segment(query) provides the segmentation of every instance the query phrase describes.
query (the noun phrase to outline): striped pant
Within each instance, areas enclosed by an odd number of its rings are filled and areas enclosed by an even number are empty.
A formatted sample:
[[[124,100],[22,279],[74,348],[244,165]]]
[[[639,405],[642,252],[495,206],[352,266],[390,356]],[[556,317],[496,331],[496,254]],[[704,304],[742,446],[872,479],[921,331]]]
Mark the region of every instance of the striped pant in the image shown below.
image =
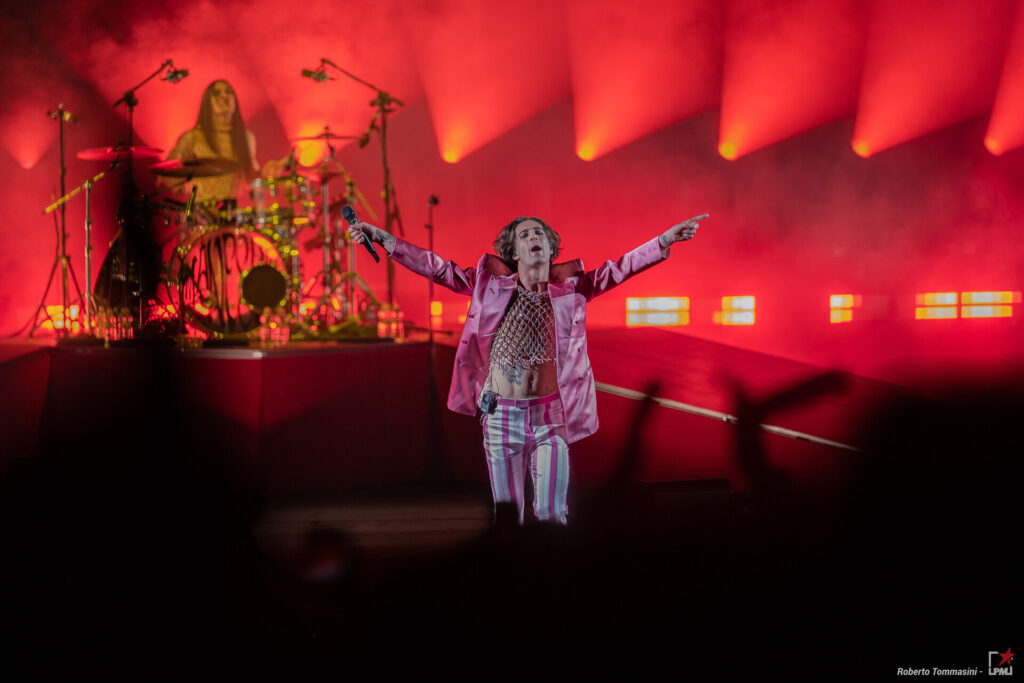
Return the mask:
[[[483,437],[493,496],[495,503],[511,502],[517,505],[520,525],[524,520],[524,502],[525,472],[528,462],[533,488],[533,509],[536,519],[566,524],[569,471],[568,448],[565,436],[563,410],[559,395],[553,394],[548,396],[528,399],[497,399],[497,406],[494,412],[483,416]]]

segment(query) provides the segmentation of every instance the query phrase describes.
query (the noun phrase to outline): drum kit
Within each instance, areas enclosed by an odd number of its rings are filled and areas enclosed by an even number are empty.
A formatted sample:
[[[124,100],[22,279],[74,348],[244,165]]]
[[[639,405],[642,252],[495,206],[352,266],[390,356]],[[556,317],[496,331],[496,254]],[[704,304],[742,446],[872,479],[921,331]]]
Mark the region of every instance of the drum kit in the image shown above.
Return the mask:
[[[64,184],[64,127],[78,120],[61,105],[48,115],[60,125],[61,197],[42,212],[53,213],[58,229],[58,253],[30,333],[50,322],[61,342],[75,342],[65,321],[77,302],[82,304],[85,333],[77,336],[82,343],[142,336],[246,343],[265,339],[269,328],[290,337],[317,339],[377,336],[381,319],[402,317],[393,299],[393,265],[388,261],[388,298],[382,304],[355,270],[355,256],[341,212],[351,206],[374,221],[378,218],[334,154],[336,142],[357,140],[362,148],[375,135],[380,141],[384,174],[385,230],[403,233],[387,160],[387,118],[402,102],[323,57],[317,70],[303,70],[301,75],[320,83],[334,79],[325,72],[328,67],[377,92],[372,120],[362,136],[337,135],[327,126],[317,135],[292,139],[297,142],[325,144],[328,154],[317,166],[298,166],[294,148],[281,174],[251,179],[247,188],[248,200],[197,201],[197,184],[238,174],[241,169],[235,159],[214,157],[159,160],[164,150],[134,144],[134,109],[139,103],[137,92],[167,69],[161,80],[174,84],[189,74],[169,59],[112,105],[127,108],[128,143],[80,150],[77,158],[108,164],[107,168],[67,193]],[[94,283],[91,279],[91,197],[93,186],[118,166],[124,166],[124,183],[116,219],[119,226]],[[86,291],[82,293],[66,252],[65,204],[84,189],[85,203],[85,247]],[[163,188],[152,194],[141,194],[135,183],[134,168],[146,168]],[[322,268],[313,278],[304,278],[302,250],[322,250]],[[44,304],[58,272],[61,292],[60,321],[51,318]],[[186,201],[171,195],[177,189],[190,189]],[[170,235],[157,236],[160,224],[174,227]],[[342,193],[331,196],[331,186],[344,185]]]
[[[346,257],[350,243],[340,221],[332,221],[343,206],[354,205],[371,219],[376,215],[341,164],[331,154],[317,166],[302,167],[291,162],[291,174],[254,178],[248,185],[249,206],[238,206],[236,201],[196,202],[194,189],[186,202],[161,195],[193,180],[233,174],[239,170],[236,160],[221,158],[155,160],[164,154],[159,148],[117,146],[85,149],[77,153],[79,159],[111,163],[130,157],[170,187],[147,199],[144,213],[176,228],[163,246],[158,274],[143,275],[153,260],[137,253],[119,254],[116,239],[97,278],[95,298],[101,321],[125,307],[134,314],[150,292],[142,282],[158,280],[163,286],[159,297],[171,304],[155,307],[169,321],[173,317],[175,333],[196,332],[211,339],[235,342],[259,339],[269,318],[293,337],[323,338],[338,321],[366,316],[367,309],[380,304],[353,270],[354,259]],[[323,251],[322,271],[307,281],[304,277],[302,251],[315,247]],[[354,137],[333,134],[327,128],[317,136],[294,138],[295,142],[321,141],[329,143]],[[342,194],[332,197],[330,190],[334,182],[344,186]],[[354,279],[363,287],[352,287]],[[143,312],[138,317],[152,317]]]

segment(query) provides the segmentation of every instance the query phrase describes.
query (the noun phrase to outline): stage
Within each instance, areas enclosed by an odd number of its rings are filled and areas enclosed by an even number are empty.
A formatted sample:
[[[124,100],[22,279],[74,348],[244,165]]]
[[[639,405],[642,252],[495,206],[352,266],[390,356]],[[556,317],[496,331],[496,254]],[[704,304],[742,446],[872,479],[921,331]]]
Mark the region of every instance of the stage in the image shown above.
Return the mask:
[[[282,495],[427,480],[486,484],[476,418],[453,413],[444,406],[451,375],[453,347],[423,342],[294,343],[278,348],[247,347],[204,349],[57,346],[20,341],[3,345],[0,367],[5,405],[6,460],[60,447],[102,452],[132,434],[141,453],[155,444],[172,443],[180,453],[213,453],[251,471],[267,494]],[[809,381],[807,392],[756,421],[772,429],[761,433],[770,458],[804,490],[833,491],[858,450],[857,433],[872,406],[912,393],[909,389],[665,331],[608,329],[591,333],[590,353],[598,384],[599,432],[573,446],[573,482],[583,487],[599,486],[611,477],[628,446],[644,450],[629,478],[652,482],[725,479],[737,490],[749,490],[749,481],[731,453],[736,449],[738,400],[761,402]],[[657,400],[638,438],[630,433],[632,422],[648,390]],[[812,383],[823,376],[825,384],[816,388]]]

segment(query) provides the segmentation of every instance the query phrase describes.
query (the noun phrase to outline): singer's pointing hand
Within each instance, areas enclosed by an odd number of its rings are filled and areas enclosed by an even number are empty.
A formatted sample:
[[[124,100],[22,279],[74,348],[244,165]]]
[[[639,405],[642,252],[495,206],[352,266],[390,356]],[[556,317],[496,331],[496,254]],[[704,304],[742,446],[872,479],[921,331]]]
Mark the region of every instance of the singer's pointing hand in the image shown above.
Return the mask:
[[[659,237],[659,243],[664,249],[675,242],[685,241],[693,238],[699,226],[701,221],[709,217],[709,214],[702,214],[682,222],[671,227]]]

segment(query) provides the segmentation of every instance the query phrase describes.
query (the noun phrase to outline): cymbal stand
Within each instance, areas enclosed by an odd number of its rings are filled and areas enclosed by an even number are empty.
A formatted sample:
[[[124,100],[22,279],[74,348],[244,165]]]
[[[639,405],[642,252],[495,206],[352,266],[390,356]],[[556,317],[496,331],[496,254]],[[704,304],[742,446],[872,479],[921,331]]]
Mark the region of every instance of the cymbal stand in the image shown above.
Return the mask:
[[[60,174],[60,190],[63,201],[59,200],[50,206],[60,209],[59,218],[55,215],[54,220],[57,233],[57,252],[41,302],[35,313],[32,326],[28,334],[30,337],[47,319],[51,323],[58,339],[69,336],[70,332],[69,323],[70,296],[69,277],[73,284],[79,300],[83,296],[66,249],[68,235],[66,225],[66,169],[65,123],[77,123],[77,118],[64,108],[61,102],[56,110],[47,112],[48,117],[58,122],[59,130]],[[59,264],[61,275],[61,327],[56,325],[47,311],[45,303]],[[43,211],[49,214],[53,209]]]
[[[331,299],[334,288],[334,270],[332,266],[333,260],[331,256],[332,245],[330,235],[330,212],[329,189],[329,178],[325,177],[321,179],[321,199],[322,203],[321,224],[323,243],[322,249],[323,263],[323,289],[319,305],[324,311],[322,325],[322,329],[326,330],[330,327],[332,317],[329,313],[332,303]],[[329,139],[325,140],[327,147],[329,160],[335,161],[334,148]]]
[[[119,165],[120,159],[115,159],[108,168],[90,178],[42,210],[44,215],[59,209],[63,210],[68,201],[84,189],[85,193],[85,222],[84,226],[85,240],[85,246],[84,253],[86,274],[91,273],[91,229],[93,222],[91,218],[91,195],[93,187],[112,170]],[[93,336],[92,319],[95,309],[95,301],[92,289],[92,279],[87,275],[86,280],[86,291],[84,297],[79,292],[79,298],[83,303],[85,335]],[[71,275],[74,280],[73,270]]]
[[[85,221],[84,225],[85,241],[85,251],[84,255],[86,278],[86,294],[84,304],[84,320],[87,334],[92,334],[92,315],[95,305],[92,288],[91,269],[91,229],[93,222],[91,218],[91,198],[94,181],[90,179],[84,183],[86,193],[85,198]]]
[[[354,280],[352,276],[356,273],[354,244],[348,236],[346,230],[340,229],[339,241],[346,243],[346,252],[348,259],[348,270],[342,276],[345,292],[347,317],[354,317],[358,315],[354,297],[355,293]],[[347,183],[347,190],[346,199],[349,200],[352,195],[351,191],[353,187],[351,179]]]
[[[375,130],[378,133],[381,145],[383,168],[383,180],[382,197],[385,203],[385,230],[394,235],[393,226],[397,226],[399,236],[405,237],[401,221],[394,186],[391,176],[387,153],[387,117],[399,107],[403,107],[404,103],[381,89],[341,68],[326,58],[321,58],[321,64],[333,67],[351,79],[368,87],[377,93],[376,98],[369,104],[377,109],[359,143],[360,147],[365,147]],[[390,305],[394,305],[394,280],[395,270],[393,261],[387,258],[387,281],[388,287],[387,298]]]
[[[343,309],[343,318],[358,317],[358,308],[355,304],[355,283],[353,279],[357,278],[355,260],[355,249],[346,228],[338,228],[335,240],[335,254],[339,254],[339,260],[333,263],[340,273],[339,289],[341,297],[344,301]],[[341,201],[354,207],[358,205],[375,223],[379,218],[367,201],[365,197],[355,184],[351,177],[346,175],[346,186],[345,193],[336,197],[333,203]],[[348,263],[347,270],[343,269],[340,256],[343,247]],[[374,299],[376,306],[380,302]],[[365,285],[359,285],[365,290]]]

